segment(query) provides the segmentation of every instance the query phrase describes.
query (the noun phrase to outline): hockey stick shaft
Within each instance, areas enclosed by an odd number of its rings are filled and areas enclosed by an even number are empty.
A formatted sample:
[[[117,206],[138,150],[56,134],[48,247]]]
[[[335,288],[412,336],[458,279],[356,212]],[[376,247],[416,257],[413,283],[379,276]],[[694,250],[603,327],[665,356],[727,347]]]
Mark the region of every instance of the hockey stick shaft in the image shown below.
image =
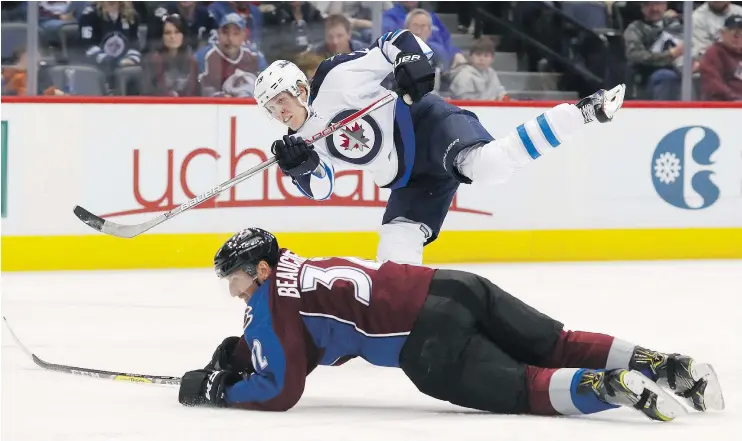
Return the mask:
[[[134,225],[124,225],[105,220],[80,206],[75,206],[74,211],[75,215],[83,222],[94,229],[110,235],[126,238],[131,238],[143,233],[177,215],[198,205],[249,178],[263,171],[277,162],[276,157],[272,157],[262,163],[246,171],[173,209],[149,221]],[[389,93],[366,107],[338,122],[330,125],[307,140],[307,144],[312,144],[328,136],[347,125],[396,100],[395,93]]]
[[[75,375],[119,381],[167,385],[180,385],[181,377],[160,376],[141,374],[137,374],[108,371],[57,364],[50,363],[43,360],[31,352],[20,340],[10,326],[6,318],[3,316],[3,320],[12,337],[21,349],[24,352],[33,360],[35,364],[44,369],[49,370],[67,373]]]

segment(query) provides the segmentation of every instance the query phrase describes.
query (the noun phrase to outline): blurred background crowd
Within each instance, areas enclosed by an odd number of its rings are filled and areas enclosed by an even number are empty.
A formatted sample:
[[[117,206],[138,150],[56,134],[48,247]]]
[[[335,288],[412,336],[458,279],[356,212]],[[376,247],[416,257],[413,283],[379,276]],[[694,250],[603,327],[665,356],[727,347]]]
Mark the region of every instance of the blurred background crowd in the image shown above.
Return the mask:
[[[28,95],[30,70],[34,70],[37,95],[108,95],[251,97],[257,74],[275,59],[293,60],[310,78],[323,58],[370,47],[382,33],[402,28],[410,30],[434,49],[433,63],[437,73],[435,93],[447,98],[470,100],[573,100],[624,81],[628,85],[627,99],[680,100],[683,73],[692,75],[692,100],[741,101],[742,93],[742,2],[636,2],[604,1],[564,2],[414,2],[297,1],[289,2],[182,2],[128,1],[97,2],[44,1],[38,2],[2,2],[2,95]],[[683,7],[693,5],[691,16]]]

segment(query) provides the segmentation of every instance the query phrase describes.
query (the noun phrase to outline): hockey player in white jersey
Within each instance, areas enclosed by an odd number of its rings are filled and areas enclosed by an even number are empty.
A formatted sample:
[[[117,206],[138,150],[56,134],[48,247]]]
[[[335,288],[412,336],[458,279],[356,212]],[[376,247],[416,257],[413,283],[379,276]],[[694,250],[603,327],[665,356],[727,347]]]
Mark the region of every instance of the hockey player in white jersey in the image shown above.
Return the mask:
[[[608,123],[623,103],[625,88],[623,84],[609,91],[601,90],[575,104],[561,104],[522,124],[504,138],[495,140],[481,124],[474,113],[456,107],[432,93],[435,74],[428,60],[433,53],[426,44],[406,29],[383,34],[369,49],[332,56],[320,64],[310,86],[305,76],[293,63],[283,60],[272,63],[256,80],[255,95],[258,105],[289,128],[289,134],[274,142],[272,148],[281,169],[307,197],[321,201],[332,196],[334,181],[334,163],[370,171],[379,187],[390,188],[391,192],[381,226],[377,260],[417,264],[422,262],[423,247],[436,239],[456,191],[461,183],[500,183],[508,179],[515,171],[551,151],[586,124],[594,122]],[[413,102],[409,107],[401,98],[311,146],[303,140],[390,93],[380,84],[393,73],[400,94],[409,95]]]

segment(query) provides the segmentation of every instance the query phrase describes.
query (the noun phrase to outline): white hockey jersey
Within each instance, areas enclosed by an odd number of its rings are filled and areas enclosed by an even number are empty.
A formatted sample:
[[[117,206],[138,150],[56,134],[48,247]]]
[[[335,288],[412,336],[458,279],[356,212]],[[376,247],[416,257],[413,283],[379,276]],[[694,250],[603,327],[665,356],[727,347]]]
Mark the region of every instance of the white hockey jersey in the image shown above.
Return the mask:
[[[373,175],[375,183],[379,186],[393,189],[405,186],[410,176],[414,159],[414,132],[409,107],[399,98],[395,104],[390,104],[379,109],[314,144],[322,162],[314,173],[297,178],[293,181],[307,197],[319,200],[329,198],[333,191],[334,177],[333,163],[370,171]],[[295,135],[307,139],[331,124],[341,120],[381,98],[391,92],[380,84],[393,73],[393,63],[400,52],[425,54],[429,59],[433,52],[424,42],[405,29],[383,34],[370,48],[346,54],[336,55],[323,61],[318,68],[310,86],[309,104],[312,111],[308,119]]]

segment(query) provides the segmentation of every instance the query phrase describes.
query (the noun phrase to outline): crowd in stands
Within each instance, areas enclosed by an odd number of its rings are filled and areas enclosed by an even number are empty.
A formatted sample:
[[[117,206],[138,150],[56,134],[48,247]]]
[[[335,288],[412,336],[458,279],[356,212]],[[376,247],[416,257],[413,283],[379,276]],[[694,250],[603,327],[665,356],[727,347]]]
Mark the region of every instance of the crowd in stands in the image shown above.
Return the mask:
[[[87,2],[38,2],[39,42],[38,94],[246,97],[251,97],[258,74],[276,59],[292,60],[311,78],[324,58],[369,48],[375,41],[371,2],[352,1],[232,2],[176,2],[138,1]],[[606,80],[630,82],[634,91],[629,98],[679,100],[683,64],[692,63],[696,99],[732,101],[742,100],[742,6],[736,2],[694,2],[692,36],[683,35],[682,2],[424,2],[382,2],[382,33],[406,28],[428,44],[435,53],[431,61],[436,71],[436,92],[447,98],[491,100],[518,99],[501,79],[507,74],[496,69],[498,54],[516,53],[518,73],[564,73],[566,64],[590,67],[606,63],[604,46],[595,49],[584,36],[612,37],[619,48],[598,76]],[[2,95],[26,95],[26,65],[29,48],[24,45],[28,2],[2,2],[3,53]],[[466,47],[457,47],[456,38],[469,35]],[[692,60],[684,60],[684,45],[691,45]],[[456,24],[442,20],[443,15],[456,17]],[[537,41],[547,48],[546,52],[527,40]],[[569,82],[562,82],[559,87],[569,87]]]

